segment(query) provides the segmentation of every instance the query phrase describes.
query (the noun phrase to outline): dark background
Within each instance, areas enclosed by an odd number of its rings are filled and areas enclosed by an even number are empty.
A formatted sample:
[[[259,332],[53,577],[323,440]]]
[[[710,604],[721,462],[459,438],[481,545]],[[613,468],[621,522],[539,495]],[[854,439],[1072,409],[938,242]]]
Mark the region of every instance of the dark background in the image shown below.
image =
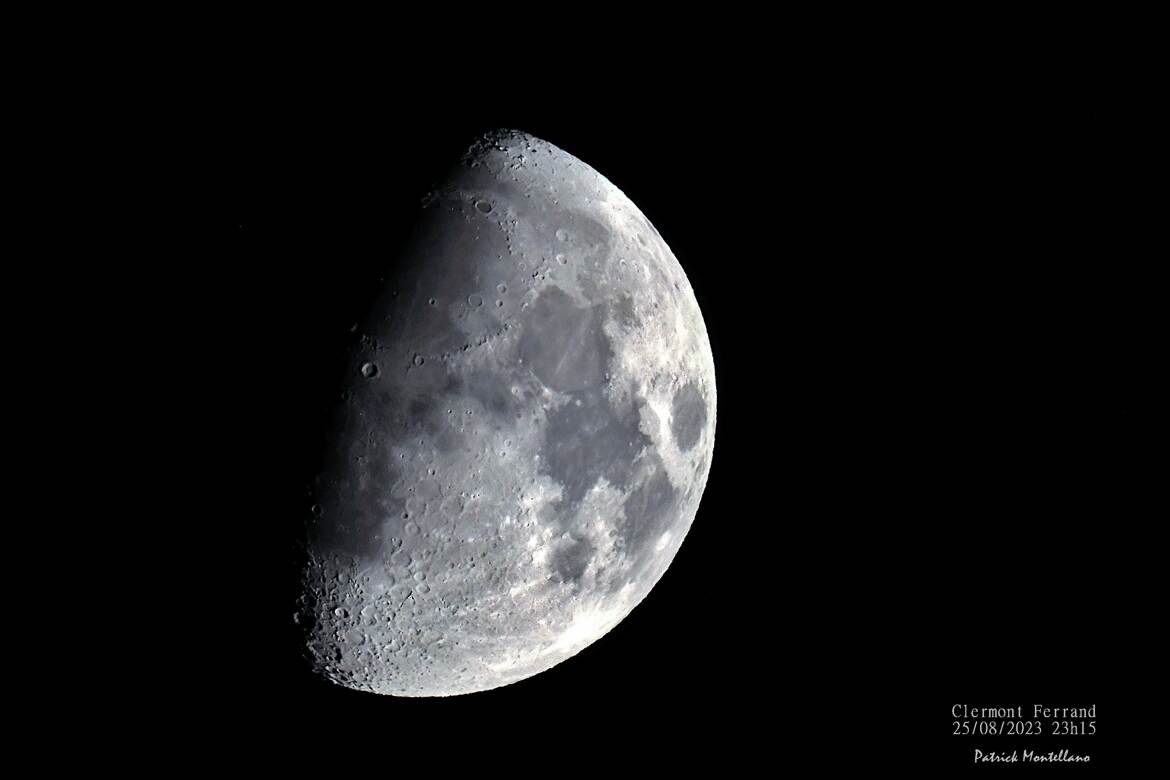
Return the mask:
[[[187,636],[205,660],[194,668],[208,745],[231,744],[260,762],[272,751],[304,760],[410,752],[541,771],[590,766],[616,750],[653,762],[713,758],[732,771],[812,762],[943,774],[968,768],[972,750],[1071,749],[1103,764],[1124,757],[1117,745],[1144,635],[1145,570],[1131,557],[1142,512],[1130,495],[1143,470],[1129,458],[1139,431],[1127,374],[1140,362],[1127,335],[1143,327],[1112,221],[1102,129],[1109,115],[1093,86],[957,66],[938,71],[893,67],[743,82],[718,72],[695,80],[647,74],[634,95],[606,81],[535,81],[508,100],[479,95],[453,102],[427,86],[376,92],[333,84],[302,91],[249,90],[224,102],[211,167],[223,225],[207,251],[208,360],[206,426],[209,488],[224,479],[235,486],[197,546],[212,572]],[[675,562],[647,599],[611,633],[559,667],[503,689],[447,700],[396,699],[343,690],[310,676],[290,635],[292,540],[349,329],[407,232],[418,200],[476,134],[499,127],[522,129],[577,155],[610,179],[644,211],[673,250],[694,286],[714,348],[719,394],[716,452],[701,510]],[[1098,736],[1027,741],[953,736],[952,704],[1098,706]],[[230,651],[211,638],[233,635]]]

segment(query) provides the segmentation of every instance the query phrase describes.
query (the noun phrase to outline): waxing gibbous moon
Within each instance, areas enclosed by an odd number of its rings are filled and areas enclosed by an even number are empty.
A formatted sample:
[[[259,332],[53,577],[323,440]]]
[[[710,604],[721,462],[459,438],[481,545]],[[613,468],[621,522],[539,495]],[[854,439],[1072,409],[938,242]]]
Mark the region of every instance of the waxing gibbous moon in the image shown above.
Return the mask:
[[[613,628],[648,594],[675,556],[696,514],[711,464],[717,415],[714,364],[702,314],[682,268],[655,228],[626,196],[593,168],[549,143],[517,131],[497,131],[477,139],[444,183],[425,198],[413,238],[356,332],[347,375],[313,494],[302,594],[295,610],[315,672],[348,688],[401,696],[446,696],[486,690],[522,680],[566,660]]]

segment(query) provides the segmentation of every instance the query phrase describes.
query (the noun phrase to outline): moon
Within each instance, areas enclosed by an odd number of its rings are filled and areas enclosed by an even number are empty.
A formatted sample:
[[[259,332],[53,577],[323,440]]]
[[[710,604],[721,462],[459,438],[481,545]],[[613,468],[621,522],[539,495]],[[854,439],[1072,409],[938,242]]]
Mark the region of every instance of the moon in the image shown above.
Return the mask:
[[[695,517],[711,466],[716,420],[715,371],[705,323],[687,276],[660,235],[630,199],[589,165],[553,145],[522,132],[502,130],[477,138],[449,176],[424,199],[413,237],[355,332],[347,373],[312,494],[297,619],[314,672],[347,688],[398,696],[448,696],[483,691],[523,680],[566,660],[608,632],[648,595],[674,558]]]

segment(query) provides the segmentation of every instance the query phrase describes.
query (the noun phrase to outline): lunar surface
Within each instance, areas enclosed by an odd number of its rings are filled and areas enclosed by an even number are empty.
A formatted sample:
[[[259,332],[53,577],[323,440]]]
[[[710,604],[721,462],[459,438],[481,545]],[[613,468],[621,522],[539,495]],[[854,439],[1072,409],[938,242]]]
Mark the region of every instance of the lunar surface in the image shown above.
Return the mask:
[[[711,348],[697,300],[679,263],[651,223],[623,193],[591,167],[549,143],[516,131],[497,131],[477,140],[443,184],[425,198],[414,237],[365,319],[355,325],[355,345],[321,471],[314,484],[303,586],[296,613],[315,672],[344,687],[399,696],[445,696],[487,690],[528,678],[571,657],[615,626],[646,596],[671,563],[694,518],[708,477],[715,437],[716,389]]]

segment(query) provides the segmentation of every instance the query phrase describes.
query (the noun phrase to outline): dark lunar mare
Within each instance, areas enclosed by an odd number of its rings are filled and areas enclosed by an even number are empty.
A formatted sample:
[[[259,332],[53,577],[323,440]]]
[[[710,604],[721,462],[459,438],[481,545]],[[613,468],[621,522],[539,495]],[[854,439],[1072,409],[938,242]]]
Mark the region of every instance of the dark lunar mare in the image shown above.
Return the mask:
[[[693,383],[687,383],[674,397],[672,407],[672,433],[680,450],[686,452],[693,448],[698,441],[707,420],[707,402],[698,387]]]
[[[650,475],[629,496],[624,503],[624,517],[619,523],[619,532],[627,550],[637,555],[645,555],[653,549],[654,541],[672,526],[679,497],[677,491],[671,483],[660,458],[656,453],[649,457]]]

